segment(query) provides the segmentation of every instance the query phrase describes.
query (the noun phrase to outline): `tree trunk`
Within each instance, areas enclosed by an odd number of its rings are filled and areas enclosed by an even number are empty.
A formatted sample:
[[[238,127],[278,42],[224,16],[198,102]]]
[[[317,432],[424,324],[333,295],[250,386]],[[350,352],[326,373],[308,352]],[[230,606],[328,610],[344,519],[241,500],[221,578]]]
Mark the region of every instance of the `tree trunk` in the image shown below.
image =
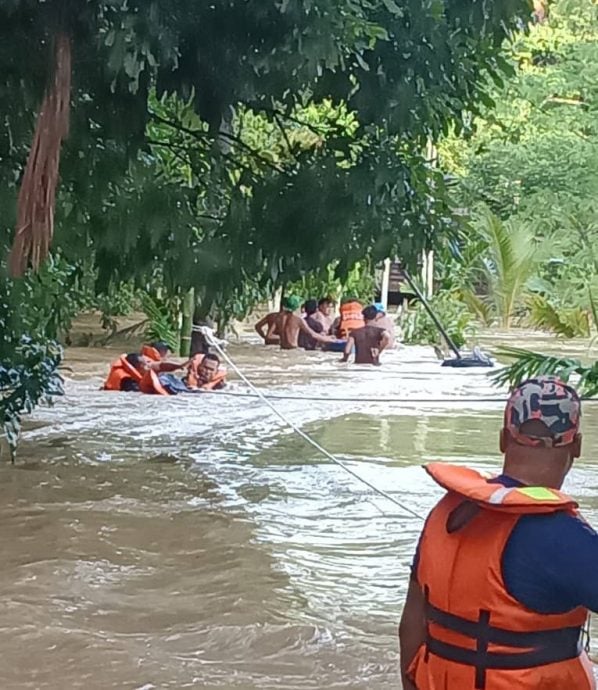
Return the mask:
[[[54,211],[56,190],[58,182],[61,146],[68,132],[71,85],[71,49],[69,37],[64,33],[58,33],[54,39],[55,61],[52,81],[47,90],[39,111],[33,140],[19,192],[17,208],[17,224],[9,261],[10,272],[13,277],[21,277],[30,263],[35,271],[48,255],[54,228]]]
[[[180,344],[180,354],[185,357],[189,357],[191,353],[193,319],[195,307],[195,291],[192,287],[183,297],[182,310],[182,318]]]

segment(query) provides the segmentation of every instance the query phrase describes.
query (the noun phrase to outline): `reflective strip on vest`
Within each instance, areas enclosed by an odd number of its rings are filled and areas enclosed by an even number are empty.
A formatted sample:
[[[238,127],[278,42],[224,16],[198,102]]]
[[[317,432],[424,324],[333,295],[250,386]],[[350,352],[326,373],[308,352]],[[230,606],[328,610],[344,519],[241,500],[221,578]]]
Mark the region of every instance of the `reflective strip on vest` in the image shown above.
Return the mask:
[[[507,487],[501,486],[495,490],[489,498],[488,501],[490,504],[497,505],[502,504],[505,498],[513,489]]]

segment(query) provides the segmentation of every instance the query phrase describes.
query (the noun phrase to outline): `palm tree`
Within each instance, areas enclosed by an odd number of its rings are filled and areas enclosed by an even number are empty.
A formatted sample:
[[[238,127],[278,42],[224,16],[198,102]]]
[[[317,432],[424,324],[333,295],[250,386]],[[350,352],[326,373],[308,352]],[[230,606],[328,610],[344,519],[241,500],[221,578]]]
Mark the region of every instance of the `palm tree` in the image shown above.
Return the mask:
[[[484,209],[478,216],[475,223],[475,228],[486,246],[482,261],[483,274],[488,287],[488,295],[486,299],[491,305],[495,316],[502,327],[509,328],[518,306],[523,302],[527,292],[527,283],[532,276],[543,252],[543,246],[535,240],[529,226],[511,221],[502,221],[488,209]]]

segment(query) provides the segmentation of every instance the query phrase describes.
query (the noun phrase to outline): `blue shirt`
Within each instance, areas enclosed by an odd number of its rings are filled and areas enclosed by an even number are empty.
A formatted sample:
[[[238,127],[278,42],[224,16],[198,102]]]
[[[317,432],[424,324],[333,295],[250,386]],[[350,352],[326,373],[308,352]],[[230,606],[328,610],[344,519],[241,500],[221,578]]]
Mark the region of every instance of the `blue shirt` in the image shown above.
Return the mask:
[[[562,613],[582,605],[593,611],[598,611],[598,534],[580,518],[563,512],[541,515],[525,515],[520,518],[507,542],[502,559],[503,578],[508,592],[525,607],[537,612],[547,614]],[[509,488],[521,486],[521,483],[505,475],[490,480]],[[419,556],[418,544],[413,567],[415,572]]]

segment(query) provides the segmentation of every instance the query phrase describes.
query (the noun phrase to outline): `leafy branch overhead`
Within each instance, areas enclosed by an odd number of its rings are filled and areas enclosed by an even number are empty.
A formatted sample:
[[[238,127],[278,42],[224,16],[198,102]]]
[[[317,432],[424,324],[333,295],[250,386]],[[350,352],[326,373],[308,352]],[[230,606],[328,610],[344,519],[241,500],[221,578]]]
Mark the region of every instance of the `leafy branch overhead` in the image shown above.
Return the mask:
[[[68,37],[73,59],[72,134],[62,164],[62,183],[77,193],[78,219],[90,213],[89,203],[123,172],[123,167],[136,160],[150,116],[147,106],[150,87],[154,83],[159,96],[176,93],[184,102],[192,97],[194,109],[212,135],[218,133],[232,144],[237,143],[225,129],[239,105],[264,113],[279,123],[307,99],[317,103],[328,97],[334,103],[345,102],[358,119],[364,134],[387,146],[396,137],[409,149],[407,166],[423,165],[418,156],[427,140],[461,120],[464,112],[486,98],[483,73],[497,74],[506,66],[499,53],[500,43],[520,21],[529,19],[529,5],[523,0],[509,0],[499,3],[447,1],[426,2],[374,0],[364,3],[314,0],[307,7],[301,0],[267,3],[257,0],[224,0],[210,4],[181,0],[136,0],[72,5],[66,0],[11,0],[0,8],[0,21],[10,39],[0,58],[3,67],[14,53],[24,56],[17,69],[2,69],[0,95],[9,102],[7,124],[21,148],[31,121],[31,103],[38,102],[55,66],[48,52],[59,34]],[[43,253],[45,243],[29,226],[18,229],[30,237],[18,250],[26,257]],[[93,193],[82,193],[81,181],[93,182]],[[411,174],[399,176],[419,194]],[[369,186],[379,199],[386,189]],[[107,169],[108,159],[118,164]]]

